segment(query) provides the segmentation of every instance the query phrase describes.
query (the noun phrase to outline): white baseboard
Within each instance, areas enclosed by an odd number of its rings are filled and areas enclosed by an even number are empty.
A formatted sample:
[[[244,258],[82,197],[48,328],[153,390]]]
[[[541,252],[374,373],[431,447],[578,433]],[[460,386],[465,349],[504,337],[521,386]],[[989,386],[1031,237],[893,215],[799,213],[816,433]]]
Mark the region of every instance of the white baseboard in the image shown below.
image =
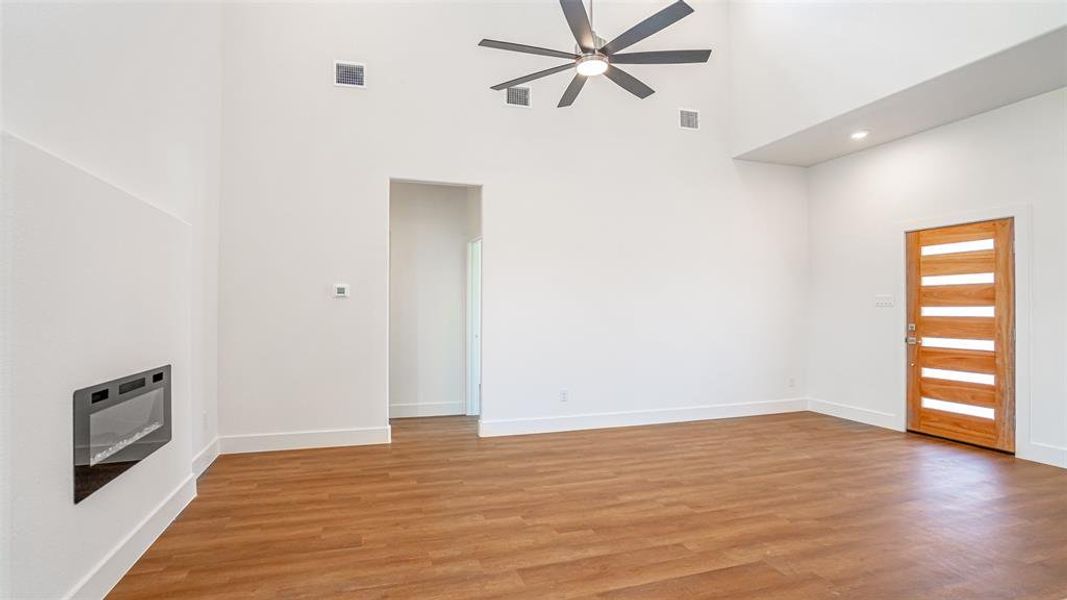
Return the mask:
[[[807,407],[809,411],[894,430],[903,431],[898,422],[897,415],[860,407],[822,400],[809,397]]]
[[[196,481],[191,473],[180,485],[147,516],[78,583],[66,597],[70,599],[93,599],[104,598],[126,573],[193,499],[196,495]]]
[[[907,430],[900,426],[897,415],[863,408],[811,398],[808,402],[808,410],[814,412],[899,431]],[[1067,447],[1059,446],[1037,442],[1027,442],[1017,439],[1015,456],[1020,459],[1031,461],[1067,469]]]
[[[802,398],[765,401],[619,412],[487,421],[483,419],[479,423],[479,437],[505,436],[646,425],[727,418],[804,411],[807,407],[807,400]]]
[[[215,438],[199,453],[195,456],[192,462],[192,468],[193,476],[198,478],[207,470],[220,454],[220,448],[219,439]]]
[[[456,403],[431,403],[409,404],[391,404],[389,407],[389,418],[429,417],[440,416],[465,415],[466,411],[466,406],[464,402]]]
[[[1016,457],[1022,459],[1067,469],[1067,447],[1063,447],[1039,442],[1021,443],[1017,442],[1016,453]]]
[[[386,426],[337,430],[323,430],[262,434],[249,434],[222,436],[219,439],[219,449],[222,454],[257,452],[343,446],[381,444],[391,443],[391,428]]]

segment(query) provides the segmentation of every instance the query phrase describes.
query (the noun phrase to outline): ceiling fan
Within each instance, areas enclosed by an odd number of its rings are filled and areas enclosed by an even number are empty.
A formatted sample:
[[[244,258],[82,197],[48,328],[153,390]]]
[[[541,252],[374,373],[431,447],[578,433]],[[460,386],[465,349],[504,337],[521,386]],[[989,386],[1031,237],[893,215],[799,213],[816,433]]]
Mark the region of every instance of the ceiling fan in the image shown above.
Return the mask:
[[[609,42],[597,36],[591,27],[592,0],[588,15],[582,0],[560,0],[564,15],[577,43],[575,52],[568,52],[483,38],[479,46],[566,59],[571,62],[491,86],[492,90],[502,90],[573,68],[576,73],[560,99],[558,108],[572,105],[588,78],[602,74],[618,85],[642,99],[652,94],[654,90],[615,65],[622,64],[666,64],[703,63],[709,60],[711,50],[678,50],[623,53],[619,52],[675,23],[693,12],[693,8],[681,0],[675,2],[632,27]]]

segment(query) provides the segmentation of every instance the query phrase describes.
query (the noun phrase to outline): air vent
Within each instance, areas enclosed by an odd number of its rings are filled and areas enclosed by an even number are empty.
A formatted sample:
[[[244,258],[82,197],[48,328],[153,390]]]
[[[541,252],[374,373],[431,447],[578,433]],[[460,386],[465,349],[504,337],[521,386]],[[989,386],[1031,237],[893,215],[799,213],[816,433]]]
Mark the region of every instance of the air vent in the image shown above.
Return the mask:
[[[530,107],[530,88],[522,87],[511,87],[506,89],[506,103],[509,105],[525,107]]]
[[[680,117],[679,123],[681,128],[694,130],[699,129],[699,114],[696,110],[680,109],[679,113]]]
[[[363,88],[366,87],[365,80],[365,65],[356,63],[340,61],[335,61],[335,84],[339,86]]]

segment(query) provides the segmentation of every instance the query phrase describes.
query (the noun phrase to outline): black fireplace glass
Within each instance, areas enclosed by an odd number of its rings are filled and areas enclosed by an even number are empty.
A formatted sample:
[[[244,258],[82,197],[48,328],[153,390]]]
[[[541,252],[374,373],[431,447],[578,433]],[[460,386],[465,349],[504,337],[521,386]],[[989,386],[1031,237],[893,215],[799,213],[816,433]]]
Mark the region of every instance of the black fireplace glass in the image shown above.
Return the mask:
[[[158,368],[78,390],[74,394],[74,503],[79,502],[171,440],[171,366],[167,365]]]

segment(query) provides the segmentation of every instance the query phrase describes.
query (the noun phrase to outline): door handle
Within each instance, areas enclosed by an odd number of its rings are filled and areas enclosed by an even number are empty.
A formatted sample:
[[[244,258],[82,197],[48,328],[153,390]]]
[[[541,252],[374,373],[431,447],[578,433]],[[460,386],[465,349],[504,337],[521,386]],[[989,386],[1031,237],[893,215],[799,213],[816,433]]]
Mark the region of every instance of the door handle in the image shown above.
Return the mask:
[[[917,337],[915,336],[909,336],[905,338],[905,342],[909,345],[918,345],[919,342]]]

